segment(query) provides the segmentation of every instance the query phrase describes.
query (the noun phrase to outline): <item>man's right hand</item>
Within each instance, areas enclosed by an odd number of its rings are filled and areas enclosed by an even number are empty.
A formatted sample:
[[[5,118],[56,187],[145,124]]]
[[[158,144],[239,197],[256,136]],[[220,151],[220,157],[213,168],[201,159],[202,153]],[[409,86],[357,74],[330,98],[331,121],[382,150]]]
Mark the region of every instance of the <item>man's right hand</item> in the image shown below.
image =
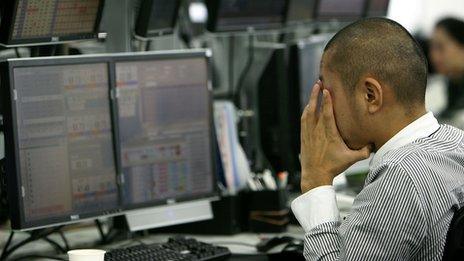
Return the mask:
[[[322,82],[318,81],[313,88],[309,102],[304,111],[301,120],[301,187],[303,194],[315,187],[326,185],[332,185],[334,177],[341,173],[353,164],[370,156],[371,150],[370,145],[358,150],[351,150],[343,140],[336,125],[331,95],[327,89],[322,89]],[[319,113],[317,109],[317,100],[321,90],[323,94],[322,108]]]

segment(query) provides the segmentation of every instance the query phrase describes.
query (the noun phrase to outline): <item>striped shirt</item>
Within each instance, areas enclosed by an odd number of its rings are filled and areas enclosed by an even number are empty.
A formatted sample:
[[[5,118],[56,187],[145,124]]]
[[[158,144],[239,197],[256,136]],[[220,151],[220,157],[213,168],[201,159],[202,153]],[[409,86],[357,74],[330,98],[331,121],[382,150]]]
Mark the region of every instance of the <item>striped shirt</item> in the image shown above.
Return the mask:
[[[406,133],[394,137],[395,145],[383,146],[375,155],[363,189],[355,199],[351,213],[344,221],[334,220],[327,220],[307,229],[304,254],[307,260],[441,260],[450,223],[455,211],[464,205],[464,132],[453,127],[436,123],[434,132],[409,142]],[[436,121],[432,114],[427,114],[422,120],[424,124]],[[408,127],[412,137],[415,130],[420,133],[421,123]],[[303,219],[300,212],[295,214],[299,220]],[[298,211],[292,204],[292,209]]]

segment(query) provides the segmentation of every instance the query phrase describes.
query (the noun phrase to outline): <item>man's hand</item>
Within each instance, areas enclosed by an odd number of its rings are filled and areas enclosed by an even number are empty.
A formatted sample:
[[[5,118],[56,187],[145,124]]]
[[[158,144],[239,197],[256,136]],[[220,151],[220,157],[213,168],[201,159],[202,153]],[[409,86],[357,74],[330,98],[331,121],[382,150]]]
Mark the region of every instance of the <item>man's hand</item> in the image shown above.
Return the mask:
[[[328,90],[322,90],[323,94],[322,108],[319,113],[317,110],[317,100],[322,88],[319,80],[312,89],[310,100],[303,113],[301,120],[301,188],[304,193],[316,187],[326,185],[331,185],[335,176],[341,173],[357,161],[365,159],[369,157],[371,150],[369,146],[359,150],[351,150],[343,140],[337,128],[333,111],[333,106],[331,96]]]

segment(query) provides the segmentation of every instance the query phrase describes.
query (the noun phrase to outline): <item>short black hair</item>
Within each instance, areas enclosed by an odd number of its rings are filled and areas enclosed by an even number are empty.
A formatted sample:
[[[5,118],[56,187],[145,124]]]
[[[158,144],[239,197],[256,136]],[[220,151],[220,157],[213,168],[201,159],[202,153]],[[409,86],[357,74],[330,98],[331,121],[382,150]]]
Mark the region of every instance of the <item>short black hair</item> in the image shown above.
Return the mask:
[[[441,28],[445,30],[451,38],[452,38],[459,44],[464,46],[464,21],[451,17],[448,17],[441,19],[436,25],[437,28]]]
[[[409,32],[397,22],[384,18],[366,18],[353,23],[345,27],[334,36],[325,47],[325,54],[329,53],[328,68],[338,74],[344,85],[353,90],[361,77],[369,75],[375,78],[380,82],[393,88],[397,100],[407,108],[411,108],[413,104],[424,104],[427,81],[427,61],[424,52]]]

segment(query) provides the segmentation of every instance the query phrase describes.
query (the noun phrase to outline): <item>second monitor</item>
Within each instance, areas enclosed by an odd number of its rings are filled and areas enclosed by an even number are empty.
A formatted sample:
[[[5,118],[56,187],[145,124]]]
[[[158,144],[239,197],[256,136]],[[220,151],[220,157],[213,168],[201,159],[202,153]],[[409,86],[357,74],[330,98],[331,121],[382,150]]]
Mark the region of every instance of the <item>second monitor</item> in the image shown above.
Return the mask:
[[[188,58],[147,60],[142,57],[117,58],[115,62],[117,97],[117,105],[121,169],[124,176],[123,203],[133,208],[137,206],[160,204],[169,199],[180,201],[212,193],[214,186],[213,160],[210,156],[212,152],[212,119],[211,102],[208,89],[208,74],[206,60],[202,57],[193,57]]]

